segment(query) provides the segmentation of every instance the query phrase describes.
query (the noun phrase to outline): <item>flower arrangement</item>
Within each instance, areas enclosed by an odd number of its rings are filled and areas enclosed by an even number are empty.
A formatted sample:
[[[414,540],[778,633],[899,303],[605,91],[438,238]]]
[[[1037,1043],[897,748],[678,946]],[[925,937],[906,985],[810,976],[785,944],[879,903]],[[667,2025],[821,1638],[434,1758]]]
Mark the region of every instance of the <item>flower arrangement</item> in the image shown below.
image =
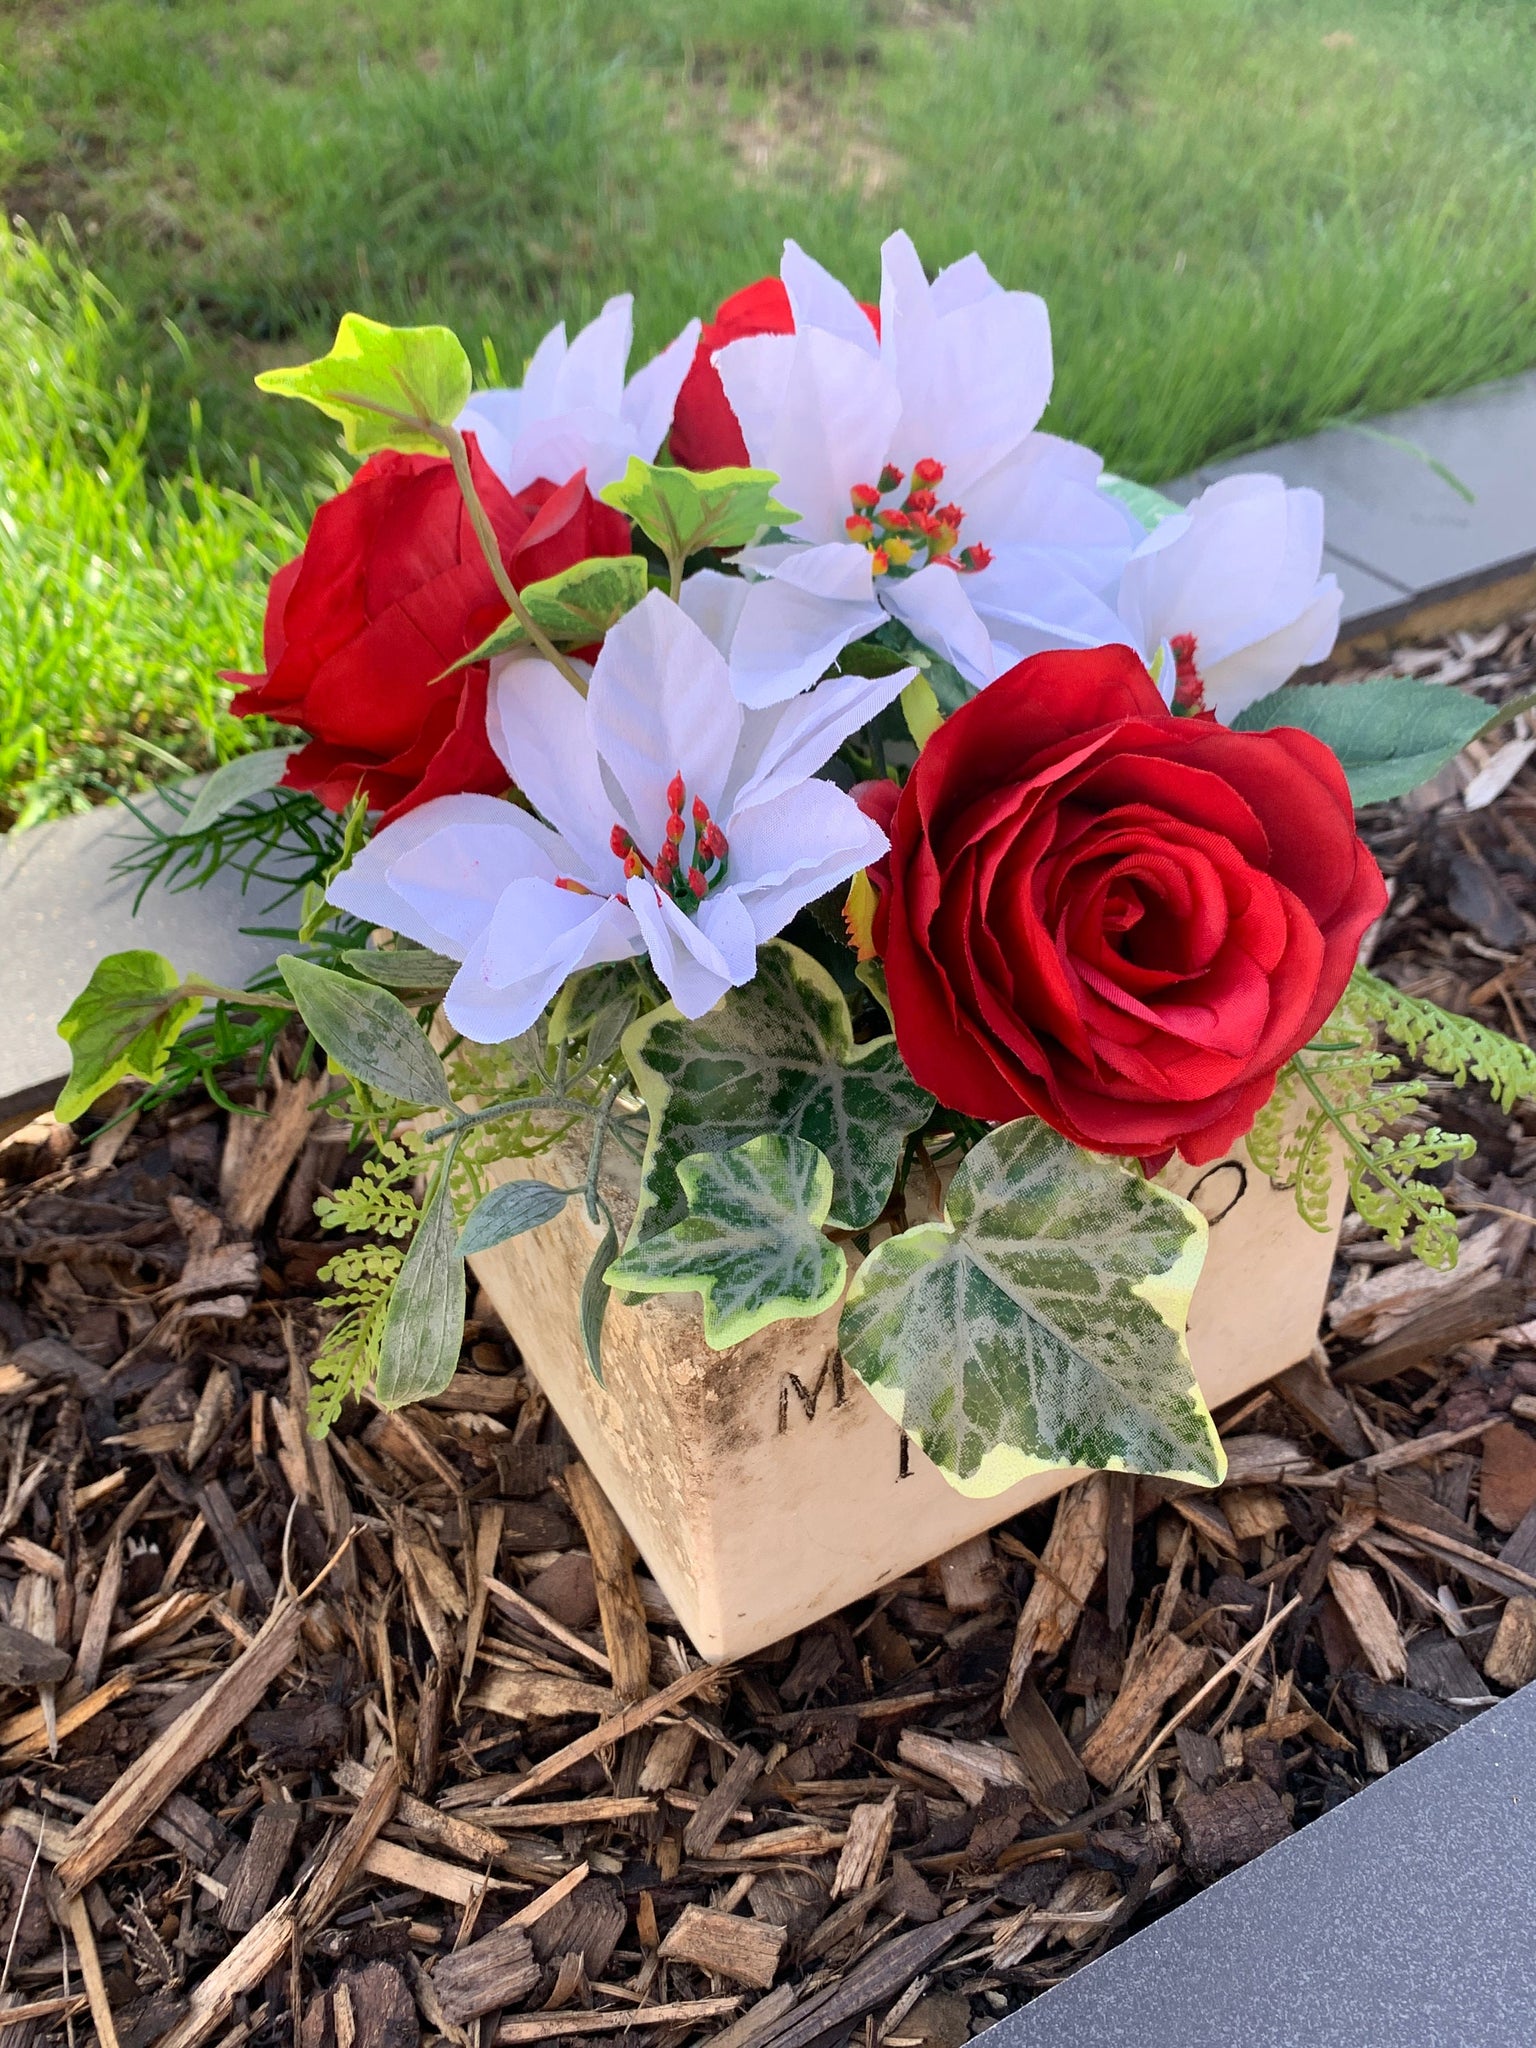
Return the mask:
[[[390,1406],[439,1392],[459,1355],[466,1260],[581,1203],[603,1238],[573,1310],[595,1374],[612,1295],[696,1294],[711,1346],[841,1306],[840,1353],[956,1487],[990,1495],[1041,1465],[1116,1466],[1215,1482],[1223,1458],[1185,1346],[1185,1317],[1206,1249],[1205,1218],[1156,1178],[1168,1161],[1216,1162],[1241,1144],[1322,1229],[1336,1169],[1364,1217],[1435,1264],[1455,1259],[1455,1226],[1435,1174],[1472,1142],[1426,1124],[1418,1067],[1487,1085],[1503,1104],[1536,1091],[1536,1055],[1388,987],[1357,964],[1387,894],[1353,811],[1418,785],[1502,712],[1403,677],[1339,689],[1290,682],[1334,645],[1341,593],[1323,569],[1321,501],[1265,475],[1232,477],[1181,508],[1105,472],[1097,455],[1040,430],[1053,376],[1047,308],[968,257],[930,278],[901,233],[885,243],[879,305],[865,304],[791,242],[779,277],[749,285],[630,378],[631,302],[616,298],[576,337],[546,336],[516,389],[480,389],[453,334],[346,318],[328,357],[257,381],[330,414],[361,465],[271,584],[263,675],[242,677],[236,708],[299,728],[304,742],[237,759],[201,788],[164,856],[192,874],[300,832],[298,941],[266,988],[222,991],[145,952],[106,960],[62,1024],[75,1060],[59,1113],[72,1117],[127,1073],[164,1090],[299,1021],[335,1074],[334,1109],[376,1140],[375,1162],[322,1215],[372,1239],[334,1262],[341,1318],[316,1361],[315,1427],[365,1385]],[[497,1160],[576,1157],[584,1171],[491,1184]],[[624,1156],[636,1191],[621,1245],[606,1161]]]

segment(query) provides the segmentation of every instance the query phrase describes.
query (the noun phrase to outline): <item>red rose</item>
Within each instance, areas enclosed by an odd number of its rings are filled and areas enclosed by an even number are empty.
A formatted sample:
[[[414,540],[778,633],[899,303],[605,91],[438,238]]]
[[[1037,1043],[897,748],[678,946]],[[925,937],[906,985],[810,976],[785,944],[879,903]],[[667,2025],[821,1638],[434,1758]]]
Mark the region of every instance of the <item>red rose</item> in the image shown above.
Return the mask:
[[[1348,786],[1336,757],[1314,737],[1288,728],[1250,735],[1168,713],[1141,662],[1123,645],[1040,655],[1018,664],[950,718],[928,741],[902,794],[893,825],[889,880],[875,918],[900,1048],[914,1076],[950,1107],[994,1123],[1034,1113],[1082,1147],[1148,1158],[1176,1148],[1195,1165],[1220,1157],[1250,1126],[1281,1066],[1324,1022],[1345,989],[1363,932],[1387,902],[1379,869],[1355,832]]]
[[[703,327],[694,360],[681,386],[673,418],[670,440],[672,458],[682,467],[698,471],[748,464],[749,459],[742,433],[713,362],[714,352],[730,342],[759,334],[793,334],[794,322],[787,289],[778,277],[764,278],[730,296],[718,307],[713,321]],[[862,304],[878,336],[881,320],[877,306]]]
[[[232,703],[237,715],[264,714],[313,735],[289,760],[283,785],[312,792],[333,810],[343,809],[360,789],[388,821],[434,796],[464,792],[500,794],[509,781],[486,736],[487,663],[443,673],[488,636],[509,612],[475,536],[451,466],[445,458],[387,452],[370,458],[343,492],[319,507],[302,556],[279,571],[271,583],[264,627],[265,676],[229,678],[249,684]],[[583,472],[558,488],[541,479],[514,497],[499,483],[468,435],[472,474],[514,586],[521,589],[590,556],[625,554],[631,549],[628,521],[587,493]]]

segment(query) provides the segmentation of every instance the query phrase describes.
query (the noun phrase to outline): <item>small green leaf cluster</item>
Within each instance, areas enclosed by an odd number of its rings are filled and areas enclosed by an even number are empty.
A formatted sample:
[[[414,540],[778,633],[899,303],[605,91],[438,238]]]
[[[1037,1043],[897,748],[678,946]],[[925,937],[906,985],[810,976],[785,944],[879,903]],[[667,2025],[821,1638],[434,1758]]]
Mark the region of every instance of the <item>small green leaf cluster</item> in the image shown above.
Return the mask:
[[[335,1423],[346,1401],[364,1390],[377,1373],[385,1319],[406,1256],[401,1244],[416,1231],[421,1214],[411,1185],[424,1168],[423,1145],[413,1132],[386,1140],[350,1183],[316,1200],[316,1214],[324,1227],[375,1240],[345,1248],[320,1268],[318,1277],[332,1290],[321,1300],[321,1308],[340,1312],[312,1362],[308,1421],[311,1434],[322,1438]]]
[[[1536,1057],[1528,1048],[1470,1019],[1449,1013],[1357,967],[1343,1001],[1319,1041],[1299,1052],[1280,1072],[1274,1093],[1248,1136],[1248,1150],[1259,1168],[1294,1184],[1299,1213],[1317,1230],[1327,1230],[1334,1158],[1341,1154],[1354,1207],[1364,1220],[1394,1243],[1406,1242],[1421,1261],[1440,1270],[1455,1266],[1457,1252],[1456,1218],[1431,1174],[1476,1150],[1472,1136],[1420,1125],[1429,1083],[1403,1074],[1400,1058],[1378,1044],[1378,1036],[1402,1048],[1413,1061],[1461,1086],[1479,1080],[1506,1111],[1519,1100],[1536,1098]]]

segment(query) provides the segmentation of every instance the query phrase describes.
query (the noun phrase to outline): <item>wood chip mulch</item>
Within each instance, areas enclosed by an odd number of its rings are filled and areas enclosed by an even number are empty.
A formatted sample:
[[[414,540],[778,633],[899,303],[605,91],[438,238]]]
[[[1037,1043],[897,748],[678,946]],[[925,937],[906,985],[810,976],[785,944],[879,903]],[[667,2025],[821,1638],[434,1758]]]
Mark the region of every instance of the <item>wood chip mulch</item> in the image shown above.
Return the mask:
[[[1428,1274],[1347,1222],[1322,1345],[1273,1386],[1220,1415],[1231,1471],[1216,1493],[1103,1474],[797,1637],[723,1671],[701,1667],[491,1312],[476,1303],[459,1378],[439,1401],[396,1417],[358,1406],[324,1444],[304,1435],[305,1365],[319,1334],[315,1193],[346,1173],[345,1142],[300,1084],[267,1074],[265,1125],[192,1100],[91,1135],[35,1125],[0,1151],[0,2041],[345,2048],[642,2042],[649,2048],[950,2048],[1536,1675],[1536,1118],[1445,1087],[1430,1107],[1479,1142],[1449,1184],[1466,1243],[1454,1274]],[[1489,809],[1465,809],[1469,762],[1432,803],[1379,810],[1366,825],[1396,885],[1373,964],[1401,984],[1523,1034],[1536,1008],[1536,783],[1516,779]],[[1496,697],[1532,667],[1530,622],[1435,651]]]

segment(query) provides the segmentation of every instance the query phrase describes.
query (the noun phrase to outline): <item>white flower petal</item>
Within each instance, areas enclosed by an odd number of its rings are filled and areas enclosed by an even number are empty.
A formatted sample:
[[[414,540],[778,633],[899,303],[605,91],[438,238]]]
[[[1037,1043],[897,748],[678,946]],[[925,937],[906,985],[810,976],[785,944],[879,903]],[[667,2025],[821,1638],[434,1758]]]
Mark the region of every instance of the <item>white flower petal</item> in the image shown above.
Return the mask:
[[[692,363],[701,330],[700,320],[692,320],[666,349],[635,373],[626,387],[620,411],[634,444],[634,452],[647,461],[652,461],[671,427],[678,393]]]
[[[589,732],[585,700],[553,666],[536,655],[518,653],[492,666],[486,727],[491,744],[519,789],[565,840],[576,857],[575,878],[607,892],[622,887],[622,865],[611,851],[610,839],[614,818]]]
[[[758,942],[764,943],[787,925],[798,911],[881,856],[889,848],[886,836],[850,797],[830,783],[814,780],[736,815],[732,821],[729,858],[731,884],[750,913]]]
[[[756,959],[739,975],[740,957],[735,962],[645,876],[639,876],[629,883],[629,901],[656,973],[684,1017],[695,1018],[708,1013],[732,985],[750,978]]]
[[[668,814],[666,789],[675,774],[682,773],[689,805],[699,796],[718,814],[740,732],[741,712],[733,697],[726,662],[698,626],[660,591],[652,591],[609,631],[596,663],[586,703],[589,739],[625,800],[625,821],[648,859],[659,850]]]
[[[765,466],[776,422],[783,408],[795,357],[795,336],[764,334],[735,340],[716,350],[711,358],[728,400],[740,426],[751,464]]]
[[[450,823],[391,861],[387,878],[391,891],[410,914],[442,933],[448,942],[444,949],[460,959],[488,926],[507,885],[520,879],[535,879],[548,888],[565,868],[561,856],[568,852],[551,832],[505,803],[501,821]]]
[[[743,577],[707,569],[698,571],[684,579],[679,599],[681,607],[723,656],[728,658],[744,602],[751,586]]]
[[[475,435],[481,454],[500,480],[510,468],[514,448],[523,421],[524,395],[521,390],[495,389],[475,393],[455,422],[461,432]]]
[[[500,799],[481,795],[456,795],[437,798],[417,807],[378,833],[357,852],[348,868],[332,880],[327,889],[328,902],[371,924],[385,927],[440,951],[458,953],[443,927],[420,914],[395,893],[389,881],[390,868],[399,859],[450,826],[467,826],[499,829],[510,807]]]
[[[1021,445],[1036,426],[1051,392],[1053,373],[1049,318],[1044,302],[1034,294],[999,291],[939,319],[925,351],[922,378],[902,373],[903,414],[893,456],[901,468],[932,454],[945,463],[944,491],[958,499],[974,519],[971,488],[1006,452]],[[990,538],[977,527],[977,538]]]
[[[980,685],[993,679],[994,659],[989,636],[964,587],[970,579],[941,564],[930,564],[913,576],[901,579],[883,579],[879,592],[885,609],[909,628],[921,644],[953,665],[968,681]]]
[[[933,310],[939,319],[1000,293],[1003,289],[992,277],[980,255],[973,252],[940,271],[932,282],[930,297]]]
[[[854,675],[831,677],[780,706],[747,711],[730,780],[729,810],[769,803],[815,774],[845,740],[894,702],[917,671],[906,667],[891,675],[873,678]]]
[[[1298,669],[1324,660],[1336,641],[1343,594],[1332,574],[1319,581],[1313,600],[1294,620],[1216,663],[1199,666],[1204,686],[1204,701],[1222,723],[1229,724],[1250,705],[1279,689]]]
[[[568,350],[565,325],[562,319],[543,337],[526,367],[521,392],[524,426],[544,421],[563,408],[558,395],[561,373]]]
[[[630,957],[642,948],[634,913],[622,898],[583,898],[534,881],[513,882],[499,903],[492,923],[471,948],[445,999],[444,1011],[451,1026],[476,1043],[500,1043],[519,1035],[534,1023],[569,975],[588,965]]]
[[[565,354],[555,381],[550,415],[589,409],[618,418],[624,395],[624,378],[633,335],[633,294],[623,293],[608,299],[599,315],[576,335]]]
[[[793,357],[782,403],[760,453],[749,437],[748,445],[756,459],[780,478],[774,495],[800,515],[794,535],[811,543],[844,542],[852,485],[876,482],[890,451],[900,409],[899,391],[886,368],[855,343],[815,327],[793,337]],[[731,381],[722,367],[726,391],[741,420]],[[718,354],[717,365],[724,366],[736,344]]]
[[[811,686],[846,645],[883,623],[884,613],[874,601],[860,603],[822,595],[777,576],[750,586],[741,610],[731,648],[729,686],[741,704],[758,708],[780,702]]]
[[[992,638],[994,648],[1005,647],[1011,657],[1000,668],[1038,652],[1061,647],[1092,647],[1127,640],[1127,629],[1111,606],[1070,572],[1050,550],[1015,547],[1002,549],[988,568],[966,577],[966,595]]]
[[[789,295],[796,331],[817,326],[856,344],[867,356],[876,357],[880,348],[871,323],[849,289],[789,238],[785,241],[780,274]]]

